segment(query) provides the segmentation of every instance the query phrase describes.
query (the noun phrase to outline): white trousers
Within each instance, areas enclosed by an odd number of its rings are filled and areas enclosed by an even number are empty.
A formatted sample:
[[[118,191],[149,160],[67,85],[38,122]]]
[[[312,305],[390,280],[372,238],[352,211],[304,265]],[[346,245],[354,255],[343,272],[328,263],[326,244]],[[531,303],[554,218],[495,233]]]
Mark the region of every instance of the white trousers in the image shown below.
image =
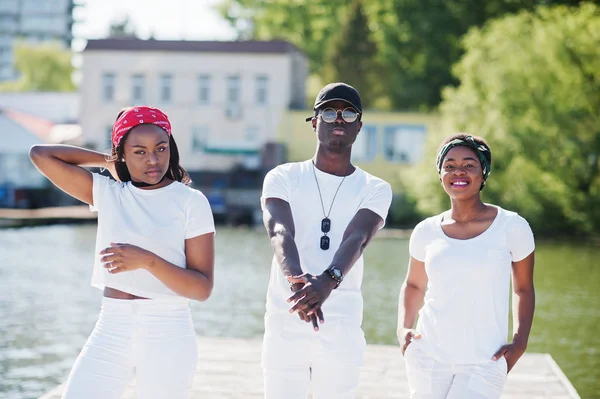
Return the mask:
[[[135,378],[138,399],[187,398],[193,382],[197,364],[197,342],[189,308],[187,303],[158,300],[118,300],[104,297],[102,303],[102,307],[99,318],[93,331],[83,348],[70,373],[62,399],[113,399],[121,398],[126,387]]]
[[[438,362],[426,354],[420,347],[413,342],[408,347],[405,353],[406,370],[410,392],[410,398],[415,399],[495,399],[500,398],[507,376],[507,360],[503,357],[496,361],[491,360],[481,364],[446,364]]]
[[[264,379],[265,399],[305,399],[310,388],[314,399],[354,399],[359,382],[366,343],[360,324],[347,322],[342,319],[328,318],[318,332],[314,331],[311,324],[300,321],[296,314],[290,315],[271,315],[266,318],[263,345],[262,362]]]

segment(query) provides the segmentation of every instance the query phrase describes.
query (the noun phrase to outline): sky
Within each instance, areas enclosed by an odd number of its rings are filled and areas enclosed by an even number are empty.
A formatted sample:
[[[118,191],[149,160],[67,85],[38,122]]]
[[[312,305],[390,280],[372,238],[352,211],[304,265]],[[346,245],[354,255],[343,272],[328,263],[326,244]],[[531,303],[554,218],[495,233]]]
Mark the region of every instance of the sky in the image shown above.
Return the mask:
[[[143,39],[148,38],[152,33],[156,39],[171,40],[230,40],[235,39],[235,32],[213,7],[220,0],[80,0],[75,2],[84,6],[75,8],[74,15],[75,23],[73,29],[74,36],[73,49],[80,52],[85,45],[85,39],[90,39],[106,37],[112,21],[121,21],[128,16],[138,36]]]

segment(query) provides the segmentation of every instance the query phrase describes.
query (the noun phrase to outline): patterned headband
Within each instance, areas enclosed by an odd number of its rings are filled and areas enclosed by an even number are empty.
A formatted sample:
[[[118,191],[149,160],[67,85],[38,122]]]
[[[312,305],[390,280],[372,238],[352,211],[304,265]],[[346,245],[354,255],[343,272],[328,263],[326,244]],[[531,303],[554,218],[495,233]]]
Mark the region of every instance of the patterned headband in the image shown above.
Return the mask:
[[[484,182],[485,182],[491,172],[491,154],[488,148],[482,144],[478,144],[472,136],[468,136],[464,139],[458,138],[451,141],[443,146],[438,155],[436,161],[436,166],[439,174],[441,173],[442,165],[444,159],[447,153],[453,148],[459,146],[465,146],[474,150],[479,158],[482,167]]]
[[[171,135],[171,125],[167,115],[160,110],[156,108],[144,106],[138,106],[130,109],[126,111],[117,119],[113,125],[111,139],[115,148],[117,147],[125,134],[134,127],[143,124],[153,124],[158,126],[165,130],[170,137]]]

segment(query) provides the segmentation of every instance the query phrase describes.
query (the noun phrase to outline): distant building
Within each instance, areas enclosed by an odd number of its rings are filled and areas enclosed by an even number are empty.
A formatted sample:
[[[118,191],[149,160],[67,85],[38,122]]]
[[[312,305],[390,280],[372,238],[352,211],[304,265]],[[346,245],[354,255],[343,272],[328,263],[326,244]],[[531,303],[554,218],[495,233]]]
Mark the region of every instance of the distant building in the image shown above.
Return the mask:
[[[417,164],[434,155],[425,154],[425,146],[428,133],[440,130],[440,116],[433,113],[381,112],[367,110],[362,118],[363,126],[353,146],[352,153],[352,161],[363,169],[380,177],[391,183],[393,188],[398,192],[398,172],[401,168]],[[291,111],[284,117],[279,134],[279,142],[284,143],[289,150],[289,161],[296,161],[308,159],[314,154],[316,142],[313,138],[307,139],[307,135],[311,132],[310,124],[305,122],[305,118],[312,115],[312,111]]]
[[[13,47],[16,39],[22,39],[36,43],[48,41],[63,43],[66,48],[70,48],[72,37],[74,0],[0,0],[0,81],[13,80],[18,78],[13,68]]]
[[[0,207],[11,207],[25,208],[61,204],[69,199],[51,190],[49,181],[35,169],[29,158],[29,150],[33,144],[57,143],[81,144],[81,132],[76,120],[79,98],[78,93],[0,93],[0,141],[4,143],[0,147]]]
[[[54,123],[66,124],[67,123],[77,123],[79,117],[80,97],[79,93],[75,92],[6,92],[0,94],[0,108],[15,110],[33,115],[50,120]]]
[[[276,141],[283,115],[290,109],[305,108],[305,86],[308,70],[306,56],[290,43],[283,41],[165,41],[116,38],[101,40],[89,40],[83,54],[80,119],[85,143],[104,152],[110,148],[110,129],[120,108],[144,104],[159,107],[170,116],[183,167],[191,171],[229,171],[237,167],[258,171],[261,167],[261,151],[265,145]]]

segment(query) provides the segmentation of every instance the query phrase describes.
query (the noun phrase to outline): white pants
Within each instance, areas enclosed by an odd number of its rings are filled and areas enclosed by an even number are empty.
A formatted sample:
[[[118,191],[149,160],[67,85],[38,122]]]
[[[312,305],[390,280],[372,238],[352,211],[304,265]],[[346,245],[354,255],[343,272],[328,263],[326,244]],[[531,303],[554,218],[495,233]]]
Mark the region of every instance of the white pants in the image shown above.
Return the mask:
[[[405,352],[406,370],[410,392],[410,397],[414,399],[496,399],[500,397],[507,377],[507,368],[506,359],[503,357],[496,361],[490,360],[486,363],[470,365],[466,364],[446,364],[438,362],[426,354],[420,347],[412,342]]]
[[[197,342],[188,303],[158,300],[118,300],[104,297],[102,303],[102,307],[99,318],[94,329],[76,361],[66,384],[63,399],[120,399],[126,387],[135,376],[138,398],[142,399],[187,398],[193,382],[197,364]]]
[[[342,319],[328,318],[318,332],[313,331],[312,324],[300,321],[297,315],[275,315],[266,317],[262,359],[264,379],[265,399],[305,399],[310,387],[314,399],[353,399],[359,384],[360,372],[366,346],[364,334],[358,323],[350,323]]]

